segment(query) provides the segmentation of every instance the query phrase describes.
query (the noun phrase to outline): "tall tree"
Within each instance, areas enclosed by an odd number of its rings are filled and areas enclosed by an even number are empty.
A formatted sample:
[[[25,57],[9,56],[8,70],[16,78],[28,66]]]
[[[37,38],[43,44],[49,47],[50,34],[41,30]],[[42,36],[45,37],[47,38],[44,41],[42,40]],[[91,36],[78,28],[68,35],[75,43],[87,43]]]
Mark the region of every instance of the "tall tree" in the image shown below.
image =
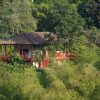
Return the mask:
[[[0,9],[1,7],[0,14],[0,24],[1,22],[0,27],[0,31],[4,32],[2,33],[7,32],[13,34],[14,34],[21,32],[30,32],[35,30],[36,28],[36,21],[34,17],[33,19],[32,12],[32,1],[30,0],[21,0],[23,1],[19,0],[2,0],[0,4]]]
[[[65,0],[55,0],[57,1],[53,0],[49,1],[45,0],[49,7],[49,9],[45,12],[44,12],[46,17],[41,17],[38,22],[38,31],[48,31],[50,32],[61,33],[59,34],[62,38],[63,36],[64,41],[65,39],[67,43],[71,43],[74,38],[74,37],[78,36],[82,34],[83,24],[84,26],[84,21],[81,17],[77,12],[77,11],[73,9],[71,5]]]
[[[100,0],[87,0],[87,2],[83,2],[83,3],[79,5],[78,10],[78,11],[80,14],[81,15],[84,17],[87,23],[87,26],[90,28],[94,26],[98,28],[100,28]]]

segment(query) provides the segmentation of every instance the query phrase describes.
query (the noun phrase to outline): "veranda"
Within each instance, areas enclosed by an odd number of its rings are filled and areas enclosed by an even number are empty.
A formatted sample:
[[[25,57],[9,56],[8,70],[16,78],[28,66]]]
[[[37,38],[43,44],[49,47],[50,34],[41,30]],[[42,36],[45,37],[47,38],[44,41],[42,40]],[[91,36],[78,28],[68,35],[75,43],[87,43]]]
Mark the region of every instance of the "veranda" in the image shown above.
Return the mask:
[[[0,45],[3,50],[3,52],[0,58],[2,60],[0,61],[7,62],[11,61],[12,57],[13,54],[20,55],[23,60],[27,63],[32,63],[34,66],[39,67],[48,67],[49,63],[49,51],[43,48],[45,48],[45,42],[47,42],[46,35],[49,33],[45,32],[36,32],[32,33],[24,33],[18,34],[9,38],[4,39],[0,40]],[[65,52],[60,51],[56,51],[54,54],[54,58],[56,62],[62,61],[65,60],[70,60],[72,58],[72,54],[69,51]]]
[[[39,56],[41,57],[39,58],[42,58],[42,55],[45,61],[44,67],[46,67],[48,63],[47,62],[47,58],[46,60],[47,56],[47,51],[46,51],[42,48],[44,48],[45,39],[45,35],[49,33],[45,32],[35,32],[33,33],[24,33],[18,34],[9,38],[3,39],[0,40],[0,45],[3,50],[3,52],[1,56],[2,57],[0,57],[3,62],[8,62],[6,61],[11,60],[13,54],[20,55],[23,59],[24,61],[28,63],[33,63],[31,62],[37,61],[37,59],[35,59],[36,58],[34,54],[34,53],[38,52],[38,53],[40,52]],[[39,60],[43,60],[42,59],[38,59]]]

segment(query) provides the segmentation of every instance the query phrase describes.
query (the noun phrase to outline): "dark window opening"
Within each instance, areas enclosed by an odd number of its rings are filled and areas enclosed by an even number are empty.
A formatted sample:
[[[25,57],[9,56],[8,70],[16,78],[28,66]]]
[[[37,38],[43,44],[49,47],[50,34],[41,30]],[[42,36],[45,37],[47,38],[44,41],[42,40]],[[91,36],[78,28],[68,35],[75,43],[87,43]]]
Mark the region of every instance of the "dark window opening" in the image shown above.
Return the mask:
[[[20,55],[24,55],[29,54],[29,49],[20,49]]]

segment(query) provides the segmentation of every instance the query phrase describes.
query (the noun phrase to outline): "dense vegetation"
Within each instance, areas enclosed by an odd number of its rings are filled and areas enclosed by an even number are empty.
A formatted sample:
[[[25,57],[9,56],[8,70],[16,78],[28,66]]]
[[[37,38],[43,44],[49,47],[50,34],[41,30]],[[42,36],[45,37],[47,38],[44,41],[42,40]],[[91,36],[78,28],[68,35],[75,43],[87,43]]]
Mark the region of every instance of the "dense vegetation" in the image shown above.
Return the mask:
[[[50,64],[48,68],[42,69],[36,69],[32,66],[24,63],[21,58],[14,55],[12,63],[8,64],[0,62],[0,100],[100,100],[100,46],[100,8],[100,0],[0,0],[0,38],[8,37],[8,36],[21,33],[22,32],[45,31],[53,32],[59,35],[59,40],[57,44],[53,44],[47,47],[50,51],[52,56],[56,49],[60,50],[64,50],[68,48],[73,52],[74,58],[70,61],[63,62],[62,65],[55,64],[53,60],[53,55],[50,59]]]

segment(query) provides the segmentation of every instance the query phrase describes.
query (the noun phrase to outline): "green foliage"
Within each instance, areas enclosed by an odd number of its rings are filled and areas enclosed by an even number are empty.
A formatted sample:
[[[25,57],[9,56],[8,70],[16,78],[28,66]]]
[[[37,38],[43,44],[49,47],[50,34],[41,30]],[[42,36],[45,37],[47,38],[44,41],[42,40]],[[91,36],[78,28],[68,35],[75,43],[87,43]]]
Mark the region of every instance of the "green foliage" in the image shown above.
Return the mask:
[[[50,51],[50,63],[48,68],[39,69],[35,69],[33,66],[25,64],[21,57],[17,55],[13,55],[10,64],[0,62],[0,100],[59,100],[99,100],[100,98],[99,94],[100,90],[100,48],[94,44],[100,45],[96,43],[98,43],[100,39],[99,30],[94,27],[95,26],[99,28],[99,1],[97,0],[34,0],[33,4],[30,0],[0,0],[0,32],[3,34],[0,34],[0,38],[7,37],[6,33],[15,34],[21,32],[32,32],[36,30],[39,31],[45,31],[54,32],[60,35],[59,40],[56,44],[45,47]],[[73,61],[66,61],[60,64],[56,64],[53,57],[56,50],[63,50],[67,47],[70,47],[74,55]],[[87,38],[83,34],[84,24],[86,28],[92,27],[92,31],[91,36]],[[7,47],[7,54],[10,54],[10,49]],[[40,54],[36,53],[38,59]],[[2,47],[0,51],[4,51]]]
[[[97,51],[98,47],[96,45],[90,44],[86,37],[85,36],[81,36],[77,38],[76,38],[72,46],[73,52],[75,54],[74,57],[75,55],[74,60],[75,60],[79,62],[83,61],[81,62],[85,61],[83,62],[88,62],[93,64],[97,61],[99,61],[99,54],[98,56]]]
[[[44,52],[39,50],[35,50],[32,52],[33,58],[34,58],[38,61],[43,60],[44,56]]]
[[[92,96],[89,98],[92,100],[99,100],[100,98],[100,94],[99,96],[100,90],[100,85],[98,86],[96,86],[95,90],[93,92]]]
[[[23,60],[20,55],[15,55],[17,54],[13,55],[12,56],[12,60],[11,58],[12,62],[12,63],[17,64],[24,64],[25,62]]]
[[[12,1],[12,0],[10,1],[5,1],[0,4],[0,14],[1,12],[0,17],[0,33],[1,31],[4,35],[5,31],[6,33],[15,34],[21,32],[34,32],[32,31],[36,30],[36,20],[33,18],[32,13],[32,5],[31,1],[22,0],[24,1],[16,0]]]
[[[42,2],[42,3],[39,4],[33,3],[32,8],[33,6],[33,12],[32,13],[34,17],[38,19],[39,18],[40,19],[42,17],[46,17],[44,13],[44,12],[48,10],[48,5],[47,4]]]
[[[21,64],[19,68],[21,71],[21,72],[15,69],[15,70],[10,71],[10,69],[6,69],[6,68],[8,65],[0,64],[0,99],[12,100],[33,100],[57,100],[59,96],[59,100],[66,100],[64,99],[71,100],[88,100],[93,97],[95,99],[99,100],[99,94],[98,94],[100,89],[97,87],[100,85],[99,76],[100,72],[95,69],[96,68],[91,65],[92,64],[82,63],[76,65],[72,62],[71,63],[70,61],[66,63],[66,62],[61,65],[55,64],[52,61],[52,65],[49,68],[37,70],[31,66],[28,67],[24,65],[23,64],[24,68],[25,69],[21,70]],[[13,65],[13,67],[17,67],[19,65]],[[8,66],[11,67],[11,65]],[[5,65],[6,67],[4,67]]]
[[[100,12],[99,14],[100,7],[100,3],[99,5],[100,1],[96,0],[88,0],[88,1],[79,5],[78,10],[80,14],[84,17],[87,23],[86,25],[90,28],[93,26],[97,26],[95,27],[100,28]]]
[[[59,33],[62,38],[63,36],[63,40],[61,41],[64,41],[70,44],[72,42],[73,38],[82,34],[83,27],[84,25],[84,21],[74,8],[65,0],[61,1],[63,0],[59,0],[57,1],[54,0],[50,1],[46,2],[46,3],[48,6],[49,7],[47,11],[44,12],[44,13],[46,17],[43,17],[39,19],[38,24],[38,29],[36,30],[41,31],[47,31],[52,32]]]
[[[100,30],[94,27],[93,26],[91,30],[88,31],[90,31],[90,35],[88,37],[90,42],[95,43],[98,47],[100,44],[99,45],[100,37]],[[88,34],[87,33],[87,35],[88,35]]]
[[[50,55],[48,56],[53,57],[56,51],[59,50],[60,51],[61,50],[65,50],[66,49],[66,45],[63,44],[65,43],[54,43],[54,44],[44,47],[49,51]]]

